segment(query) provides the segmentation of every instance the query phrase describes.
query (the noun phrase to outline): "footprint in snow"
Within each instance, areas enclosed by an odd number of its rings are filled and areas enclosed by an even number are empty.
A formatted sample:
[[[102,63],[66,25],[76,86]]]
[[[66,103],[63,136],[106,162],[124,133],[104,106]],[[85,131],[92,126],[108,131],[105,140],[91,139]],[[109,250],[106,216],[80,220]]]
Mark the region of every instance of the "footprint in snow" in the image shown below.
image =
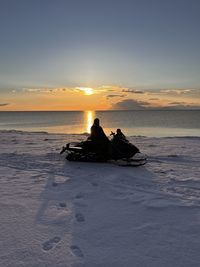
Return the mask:
[[[66,208],[67,206],[65,202],[60,202],[59,205],[60,208]]]
[[[74,197],[77,199],[79,199],[84,198],[84,194],[83,193],[79,193]]]
[[[91,185],[95,187],[99,186],[98,185],[98,183],[96,182],[91,182]]]
[[[60,242],[61,238],[57,236],[53,237],[52,239],[48,240],[43,243],[43,247],[42,245],[44,251],[48,251],[52,249],[54,247],[55,247],[56,244]]]
[[[178,155],[176,154],[172,154],[168,155],[168,157],[178,157]]]
[[[82,216],[84,215],[80,213],[76,213],[75,216],[77,222],[84,222],[85,220],[84,216]]]
[[[78,257],[82,257],[80,258],[84,257],[84,256],[81,250],[78,246],[74,245],[73,245],[70,247],[73,254]]]

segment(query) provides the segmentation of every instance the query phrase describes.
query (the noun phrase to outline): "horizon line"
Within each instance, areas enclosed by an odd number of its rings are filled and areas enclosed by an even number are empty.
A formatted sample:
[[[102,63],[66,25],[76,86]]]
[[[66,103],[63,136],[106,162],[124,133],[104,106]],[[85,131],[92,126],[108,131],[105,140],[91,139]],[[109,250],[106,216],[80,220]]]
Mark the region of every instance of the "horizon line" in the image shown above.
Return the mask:
[[[171,109],[166,108],[160,109],[117,109],[99,110],[66,110],[0,110],[0,112],[89,112],[87,111],[94,112],[103,112],[124,111],[200,111],[200,107],[199,109],[175,109],[171,108]]]

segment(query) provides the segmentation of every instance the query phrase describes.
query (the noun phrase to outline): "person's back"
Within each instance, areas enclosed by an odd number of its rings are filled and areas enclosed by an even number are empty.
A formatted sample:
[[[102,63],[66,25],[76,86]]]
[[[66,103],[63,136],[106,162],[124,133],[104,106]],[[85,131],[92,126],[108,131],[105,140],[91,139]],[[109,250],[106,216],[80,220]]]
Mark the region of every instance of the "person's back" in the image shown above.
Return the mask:
[[[97,117],[94,121],[94,123],[91,128],[91,130],[90,139],[96,142],[100,141],[104,142],[102,141],[108,141],[108,139],[104,132],[102,128],[99,124],[99,120]]]
[[[92,143],[91,145],[94,149],[97,152],[101,154],[106,157],[108,154],[109,146],[109,142],[110,142],[108,138],[105,134],[101,126],[100,125],[99,120],[97,117],[94,121],[94,123],[91,128],[91,133],[88,139],[89,141],[90,139]]]

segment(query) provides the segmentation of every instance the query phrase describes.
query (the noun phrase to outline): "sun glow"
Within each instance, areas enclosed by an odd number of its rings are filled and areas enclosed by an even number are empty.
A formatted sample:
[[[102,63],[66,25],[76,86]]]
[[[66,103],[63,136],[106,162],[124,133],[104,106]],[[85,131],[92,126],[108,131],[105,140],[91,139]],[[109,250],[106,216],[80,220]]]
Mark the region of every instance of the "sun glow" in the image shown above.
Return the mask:
[[[77,88],[79,89],[85,93],[85,95],[89,95],[87,96],[94,94],[94,92],[93,88],[85,87],[81,87]]]

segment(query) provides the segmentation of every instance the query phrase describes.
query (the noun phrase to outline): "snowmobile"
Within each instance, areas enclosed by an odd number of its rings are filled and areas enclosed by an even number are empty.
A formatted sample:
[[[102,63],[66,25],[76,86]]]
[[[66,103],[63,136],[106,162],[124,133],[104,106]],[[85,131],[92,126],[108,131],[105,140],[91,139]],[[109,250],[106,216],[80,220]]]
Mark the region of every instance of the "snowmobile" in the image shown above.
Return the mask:
[[[145,154],[141,153],[137,147],[131,143],[127,139],[123,140],[114,137],[116,136],[112,133],[113,137],[109,143],[109,153],[104,154],[96,149],[92,149],[93,147],[93,141],[89,140],[84,141],[80,142],[72,142],[65,145],[60,152],[60,154],[66,153],[66,159],[69,161],[93,162],[106,162],[114,164],[121,166],[139,166],[143,165],[147,162],[147,158]]]

